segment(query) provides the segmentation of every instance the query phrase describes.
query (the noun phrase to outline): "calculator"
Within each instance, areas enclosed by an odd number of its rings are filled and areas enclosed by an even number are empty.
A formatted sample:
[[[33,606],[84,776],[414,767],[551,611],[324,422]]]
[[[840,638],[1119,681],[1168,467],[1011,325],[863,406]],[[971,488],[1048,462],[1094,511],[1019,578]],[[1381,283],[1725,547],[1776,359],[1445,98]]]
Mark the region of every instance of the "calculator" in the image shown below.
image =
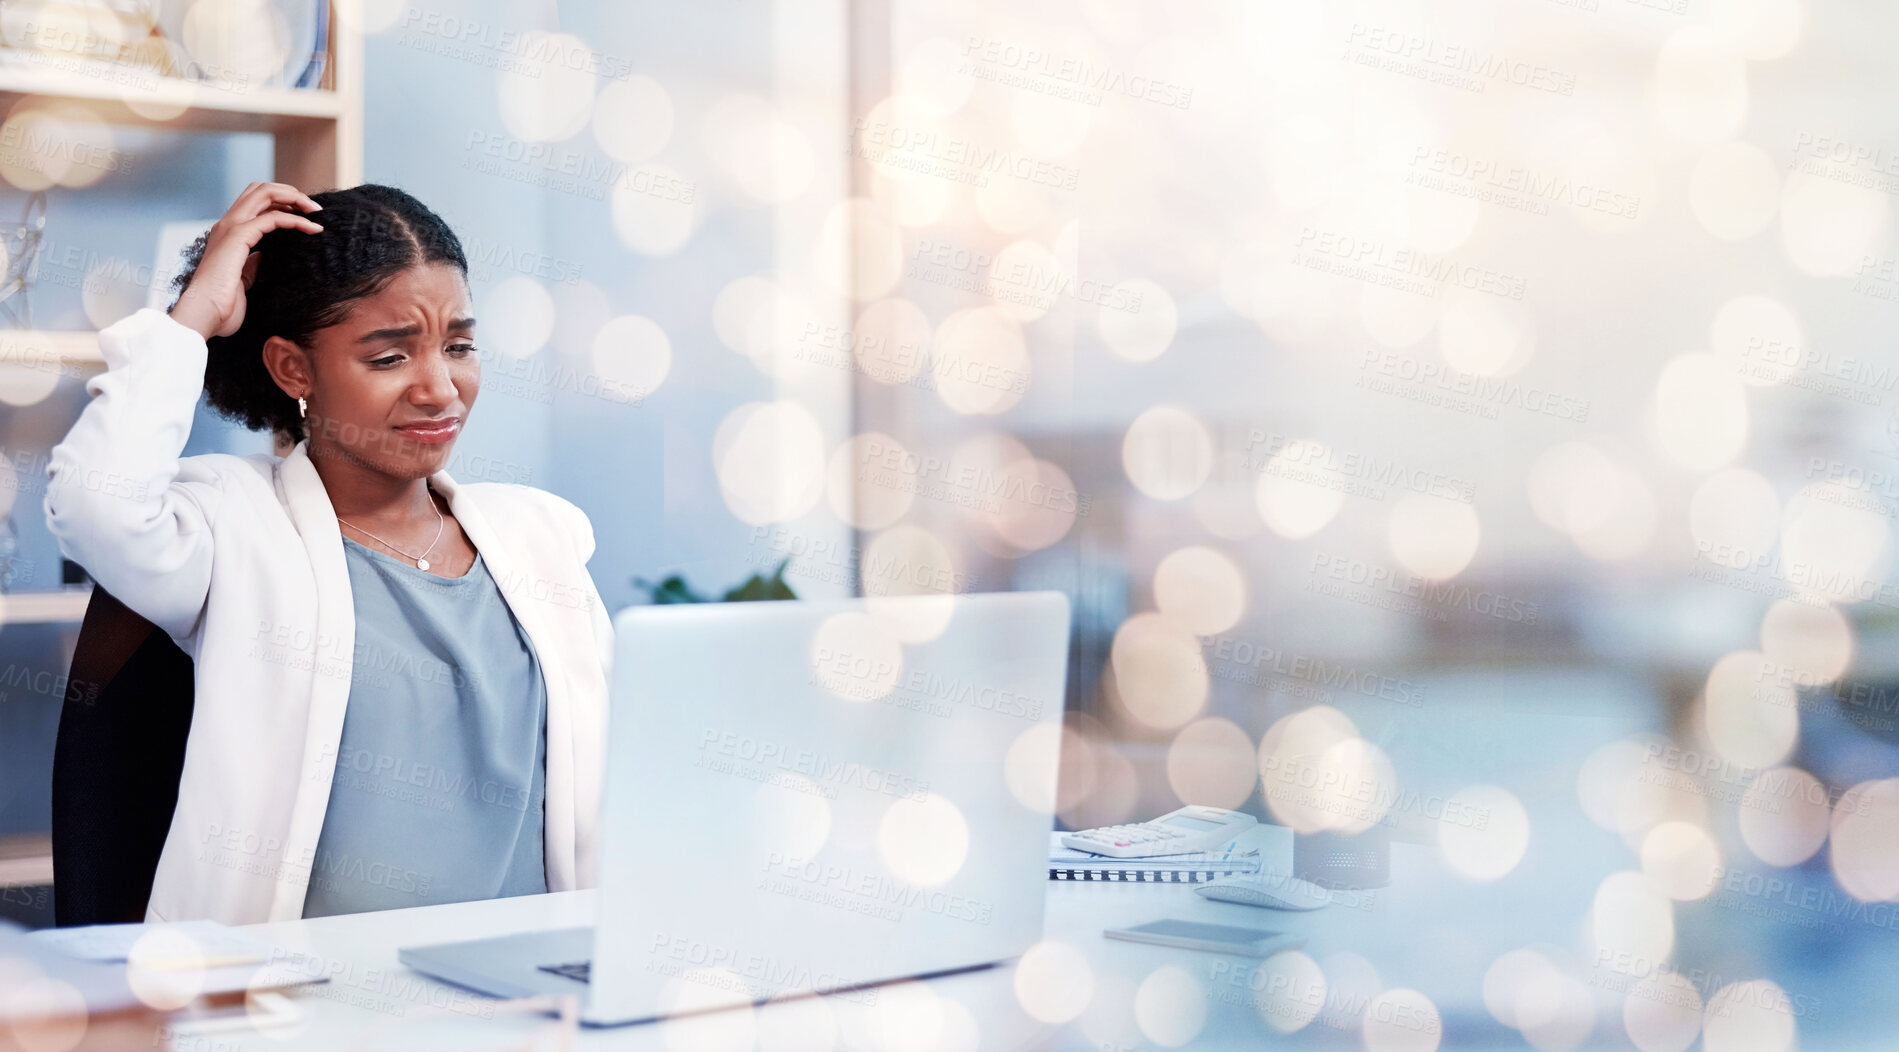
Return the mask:
[[[1253,816],[1239,812],[1198,805],[1190,805],[1145,823],[1116,825],[1062,834],[1061,843],[1068,848],[1116,858],[1137,858],[1198,852],[1217,849],[1257,823]]]

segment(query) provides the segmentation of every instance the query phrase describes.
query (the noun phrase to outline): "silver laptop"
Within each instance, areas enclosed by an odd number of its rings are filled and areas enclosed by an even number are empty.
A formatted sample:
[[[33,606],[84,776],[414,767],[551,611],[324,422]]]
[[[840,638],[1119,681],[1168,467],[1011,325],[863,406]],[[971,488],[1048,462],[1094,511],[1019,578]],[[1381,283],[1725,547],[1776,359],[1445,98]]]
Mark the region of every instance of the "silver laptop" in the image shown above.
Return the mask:
[[[613,1024],[984,967],[1019,955],[1041,936],[1070,616],[1064,595],[1044,592],[829,601],[632,607],[617,615],[597,926],[402,949],[403,965],[501,998],[553,993],[581,994],[583,1022]]]

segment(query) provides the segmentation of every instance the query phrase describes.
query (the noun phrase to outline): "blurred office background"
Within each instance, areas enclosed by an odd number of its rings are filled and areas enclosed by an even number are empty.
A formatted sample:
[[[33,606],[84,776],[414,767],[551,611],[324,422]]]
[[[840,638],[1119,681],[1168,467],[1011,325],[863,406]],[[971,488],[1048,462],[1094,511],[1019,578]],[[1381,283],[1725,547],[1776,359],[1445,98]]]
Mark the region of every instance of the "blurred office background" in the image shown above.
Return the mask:
[[[535,3],[427,1],[338,7],[365,36],[364,178],[409,189],[454,224],[469,251],[487,379],[451,474],[548,488],[587,510],[599,536],[592,572],[612,608],[673,572],[712,594],[780,564],[799,596],[1060,588],[1075,605],[1059,817],[1073,827],[1145,819],[1189,801],[1245,809],[1301,833],[1388,842],[1389,895],[1409,920],[1321,961],[1328,1013],[1261,1018],[1260,1035],[1301,1030],[1317,1045],[1397,1047],[1333,1007],[1403,988],[1442,1015],[1447,1047],[1817,1049],[1871,1026],[1899,969],[1899,660],[1892,520],[1899,503],[1899,266],[1891,215],[1899,174],[1888,51],[1899,13],[1878,5],[1765,0],[1383,2]],[[125,128],[66,113],[33,124],[123,162],[52,174],[0,129],[1,221],[49,179],[31,322],[38,329],[97,329],[147,302],[161,223],[213,219],[248,181],[273,177],[268,138]],[[0,631],[0,836],[44,831],[51,743],[74,625],[10,624]],[[85,401],[80,375],[0,377],[0,438],[13,471],[14,593],[60,587],[59,555],[38,516],[44,457]],[[1104,1048],[1152,1043],[1105,987],[1073,1026]],[[188,452],[269,450],[269,441],[202,413]],[[31,888],[8,891],[13,915],[33,911]]]

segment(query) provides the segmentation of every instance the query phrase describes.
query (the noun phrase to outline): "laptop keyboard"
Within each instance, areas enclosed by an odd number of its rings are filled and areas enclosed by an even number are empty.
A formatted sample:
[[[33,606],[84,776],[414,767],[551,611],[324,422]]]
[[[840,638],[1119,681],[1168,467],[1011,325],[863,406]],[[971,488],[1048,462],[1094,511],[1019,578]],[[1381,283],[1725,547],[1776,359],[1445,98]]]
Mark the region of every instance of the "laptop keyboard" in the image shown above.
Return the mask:
[[[543,965],[537,969],[581,982],[590,983],[590,961],[581,961],[572,963]]]

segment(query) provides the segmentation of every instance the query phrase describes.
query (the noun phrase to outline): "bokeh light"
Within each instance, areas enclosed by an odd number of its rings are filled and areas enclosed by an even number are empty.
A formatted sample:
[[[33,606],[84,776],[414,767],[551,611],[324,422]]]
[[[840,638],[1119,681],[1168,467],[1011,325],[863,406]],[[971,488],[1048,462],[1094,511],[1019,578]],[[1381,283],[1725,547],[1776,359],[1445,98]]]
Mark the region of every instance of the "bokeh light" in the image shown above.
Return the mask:
[[[126,164],[114,131],[88,105],[79,102],[53,101],[26,95],[14,104],[0,128],[0,141],[9,145],[0,152],[0,176],[20,191],[38,191],[57,186],[80,188],[92,185]]]
[[[1834,482],[1815,482],[1802,487],[1788,500],[1782,518],[1778,567],[1781,577],[1803,595],[1832,602],[1858,602],[1876,595],[1891,561],[1889,526],[1884,510],[1861,488]]]
[[[809,139],[765,98],[741,91],[720,99],[706,114],[702,137],[706,154],[728,181],[735,185],[746,199],[761,204],[784,204],[799,197],[813,181],[815,160]]]
[[[206,955],[197,939],[186,929],[176,925],[151,924],[139,933],[127,951],[125,978],[132,993],[147,1006],[160,1011],[174,1011],[197,999],[203,991],[206,983]]]
[[[1717,0],[1708,6],[1709,21],[1722,40],[1738,54],[1753,61],[1767,61],[1785,57],[1801,40],[1805,23],[1802,0]]]
[[[1032,457],[1014,460],[1004,465],[998,475],[999,486],[993,513],[986,516],[992,531],[975,533],[971,538],[994,554],[1009,558],[1048,548],[1063,540],[1085,509],[1089,498],[1079,492],[1067,472],[1052,461]],[[983,544],[992,538],[1000,544]]]
[[[961,810],[949,800],[935,793],[925,793],[921,799],[901,798],[894,800],[886,810],[878,828],[877,840],[880,857],[898,879],[926,887],[939,885],[955,876],[967,862],[970,833],[968,824]]]
[[[1520,994],[1531,984],[1548,975],[1559,974],[1557,969],[1543,952],[1530,946],[1506,951],[1493,961],[1485,971],[1481,984],[1482,998],[1487,1011],[1500,1023],[1514,1029],[1521,1029],[1523,1024],[1518,1015]]]
[[[881,530],[902,518],[915,500],[917,459],[895,437],[879,432],[866,432],[852,437],[833,451],[828,465],[826,495],[831,508],[840,520],[860,530]]]
[[[1173,342],[1179,323],[1178,310],[1172,295],[1153,281],[1130,279],[1120,283],[1103,296],[1103,304],[1098,308],[1097,325],[1102,341],[1112,353],[1131,362],[1148,362],[1160,356]]]
[[[1128,428],[1122,446],[1122,465],[1129,479],[1142,494],[1158,500],[1177,500],[1190,495],[1206,481],[1213,464],[1213,442],[1204,425],[1191,413],[1179,407],[1163,405],[1152,408],[1139,415]]]
[[[1135,995],[1134,1012],[1140,1032],[1161,1047],[1176,1048],[1188,1045],[1200,1034],[1207,1021],[1208,999],[1206,988],[1192,973],[1178,965],[1168,964],[1155,969],[1140,983]]]
[[[1689,503],[1689,522],[1697,557],[1715,565],[1738,569],[1766,559],[1779,537],[1782,508],[1772,484],[1756,472],[1742,468],[1730,468],[1711,474],[1695,488]]]
[[[760,785],[754,794],[751,812],[751,833],[760,847],[787,858],[810,859],[822,849],[829,838],[832,822],[831,808],[822,788],[804,776],[793,772],[774,774],[774,783]]]
[[[1031,378],[1031,362],[1022,328],[1004,312],[995,308],[975,308],[958,311],[942,319],[937,328],[931,361],[931,372],[941,402],[959,414],[996,415],[1014,407],[1025,395]]]
[[[1777,675],[1791,679],[1797,687],[1831,683],[1845,673],[1853,658],[1854,646],[1852,628],[1845,615],[1837,607],[1782,598],[1770,606],[1763,620],[1761,632],[1761,649]]]
[[[1781,245],[1796,268],[1815,277],[1844,276],[1856,272],[1869,257],[1877,258],[1884,244],[1892,207],[1886,196],[1871,188],[1858,186],[1797,170],[1790,173],[1784,183],[1780,205]]]
[[[967,579],[946,543],[935,532],[916,524],[899,524],[876,535],[864,548],[858,567],[867,610],[873,619],[895,638],[910,644],[926,642],[939,636],[954,617],[956,596],[965,590]]]
[[[547,288],[534,278],[523,275],[512,275],[496,283],[481,300],[479,308],[483,321],[481,333],[484,342],[502,356],[517,359],[528,357],[538,352],[552,335],[555,319],[554,301]]]
[[[1767,386],[1782,382],[1792,375],[1803,354],[1804,340],[1799,320],[1783,301],[1769,296],[1750,294],[1731,298],[1717,310],[1710,324],[1709,340],[1712,353],[1731,368],[1745,385]]]
[[[1015,738],[1004,757],[1004,776],[1012,795],[1027,809],[1040,813],[1053,814],[1057,808],[1060,795],[1059,772],[1063,740],[1069,733],[1059,725],[1045,723],[1028,728]]]
[[[1168,748],[1166,762],[1168,781],[1176,797],[1184,803],[1231,809],[1238,809],[1250,796],[1258,779],[1254,743],[1245,730],[1230,720],[1214,717],[1197,720],[1182,728]]]
[[[1268,527],[1283,537],[1296,540],[1312,536],[1329,524],[1344,505],[1345,495],[1343,488],[1323,471],[1308,465],[1331,463],[1334,454],[1324,444],[1311,439],[1299,439],[1284,443],[1266,462],[1257,481],[1255,495],[1260,515]]]
[[[683,248],[693,233],[697,217],[698,186],[683,173],[668,165],[649,163],[636,170],[624,173],[614,181],[609,200],[612,227],[623,247],[641,255],[656,257],[670,256]]]
[[[1540,1052],[1569,1052],[1582,1046],[1592,1033],[1595,1023],[1595,1007],[1592,991],[1581,980],[1561,969],[1550,967],[1531,976],[1517,992],[1515,1011],[1518,1026],[1526,1042]]]
[[[1662,893],[1677,901],[1691,901],[1706,897],[1713,888],[1721,869],[1721,853],[1712,836],[1698,825],[1680,821],[1660,823],[1649,831],[1643,842],[1640,854],[1643,872]]]
[[[1713,666],[1704,685],[1703,702],[1706,727],[1710,739],[1726,760],[1744,767],[1766,768],[1778,763],[1790,753],[1798,737],[1800,721],[1797,698],[1790,682],[1774,676],[1772,663],[1758,651],[1737,651],[1721,657]]]
[[[1171,729],[1185,724],[1204,708],[1210,687],[1209,673],[1197,638],[1160,614],[1142,613],[1125,620],[1115,632],[1110,652],[1115,688],[1129,715],[1156,729]]]
[[[1623,791],[1640,776],[1648,749],[1647,743],[1632,739],[1619,739],[1597,747],[1587,756],[1578,768],[1577,781],[1578,798],[1584,814],[1595,824],[1610,831],[1619,831],[1618,818]]]
[[[586,126],[592,114],[596,76],[586,61],[570,61],[575,57],[591,54],[586,40],[572,34],[533,29],[522,34],[519,60],[496,69],[500,119],[511,135],[526,142],[557,142],[570,138]],[[200,2],[193,10],[206,6]]]
[[[791,296],[768,277],[751,275],[735,279],[724,286],[713,300],[712,319],[715,334],[726,347],[752,359],[764,370],[771,371],[776,348],[782,344],[791,345],[801,336],[793,327],[798,312]]]
[[[1534,352],[1534,339],[1527,312],[1507,308],[1492,297],[1459,289],[1447,294],[1437,321],[1438,346],[1446,362],[1456,369],[1478,376],[1498,376],[1516,372],[1526,364]]]
[[[857,197],[836,203],[826,213],[812,249],[817,278],[831,291],[868,302],[887,294],[894,288],[903,270],[903,244],[899,230],[885,205],[872,199]]]
[[[1197,636],[1214,636],[1233,627],[1246,610],[1247,592],[1242,570],[1234,560],[1214,549],[1202,546],[1191,546],[1176,550],[1163,558],[1155,571],[1153,585],[1155,604],[1161,614]]]
[[[1474,881],[1493,881],[1513,872],[1527,851],[1531,831],[1528,813],[1519,799],[1506,789],[1491,784],[1465,787],[1451,795],[1444,804],[1444,818],[1437,823],[1437,844],[1441,858],[1455,872]],[[1482,824],[1451,820],[1450,815],[1483,815]]]
[[[897,63],[895,79],[901,96],[918,108],[939,116],[954,112],[966,102],[974,88],[975,82],[964,61],[964,48],[957,42],[941,36],[933,36],[910,48]]]
[[[246,85],[268,83],[283,73],[290,54],[292,32],[287,13],[263,0],[198,0],[186,7],[178,38],[191,60],[213,80],[237,90]],[[96,22],[88,28],[100,28]]]
[[[1638,961],[1660,962],[1667,959],[1674,947],[1675,931],[1673,908],[1667,895],[1644,872],[1623,871],[1611,874],[1599,883],[1593,902],[1591,928],[1597,953],[1624,955]]]
[[[1665,365],[1656,383],[1654,419],[1660,445],[1672,460],[1688,469],[1707,470],[1725,466],[1739,454],[1746,441],[1749,428],[1748,402],[1740,380],[1713,355],[1697,353],[1677,356]]]
[[[593,137],[607,155],[624,164],[638,164],[660,153],[670,140],[674,123],[674,107],[670,94],[654,79],[641,75],[629,75],[621,79],[611,80],[600,89],[592,111]]]
[[[1365,1006],[1361,1024],[1362,1036],[1366,1052],[1435,1052],[1442,1037],[1442,1022],[1435,1004],[1421,992],[1405,987],[1382,992]]]
[[[876,1043],[874,1047],[900,1052],[934,1052],[951,1046],[951,1035],[947,1034],[949,1000],[932,989],[925,981],[907,980],[879,987],[877,999],[867,1007],[865,1035]]]
[[[79,1047],[89,1029],[88,1007],[84,994],[69,981],[38,974],[16,976],[0,975],[0,1021],[0,1032],[10,1036],[10,1046],[26,1052],[64,1052]]]
[[[1653,91],[1656,122],[1664,131],[1687,143],[1709,143],[1729,137],[1742,125],[1749,103],[1747,72],[1745,64],[1718,34],[1702,26],[1690,25],[1673,31],[1663,43],[1657,59]]]
[[[726,505],[742,521],[756,525],[792,520],[810,510],[824,494],[828,458],[821,429],[813,413],[793,401],[743,404],[725,417],[714,436],[713,462]]]
[[[875,701],[887,695],[900,679],[904,668],[902,642],[880,621],[868,613],[844,612],[828,616],[815,632],[809,656],[812,672],[817,680],[839,698],[853,702]]]
[[[1864,901],[1899,900],[1899,777],[1861,783],[1842,793],[1834,806],[1830,830],[1830,863],[1835,879],[1848,894]]]
[[[1754,236],[1771,224],[1779,208],[1780,166],[1762,149],[1741,140],[1714,144],[1698,158],[1689,176],[1688,199],[1692,213],[1705,230],[1723,240],[1738,241]]]
[[[1094,991],[1095,981],[1094,970],[1087,956],[1072,944],[1056,940],[1045,940],[1035,944],[1023,953],[1014,966],[1014,988],[1017,1000],[1028,1015],[1044,1023],[1059,1024],[1076,1018],[1086,1009]]]
[[[1397,796],[1396,776],[1390,761],[1379,747],[1363,739],[1350,719],[1334,707],[1319,705],[1296,712],[1277,720],[1262,737],[1257,751],[1263,798],[1276,821],[1301,833],[1336,832],[1348,835],[1363,832],[1382,819]]]
[[[862,375],[875,382],[890,385],[906,383],[918,376],[928,355],[932,337],[932,327],[928,316],[912,301],[900,298],[885,298],[870,303],[859,313],[852,335],[852,354]]]
[[[1623,1005],[1624,1028],[1632,1043],[1642,1052],[1686,1052],[1700,1033],[1702,1006],[1701,994],[1692,981],[1675,971],[1660,971],[1641,980],[1630,987]]]
[[[1453,577],[1462,572],[1476,555],[1481,537],[1481,528],[1477,512],[1468,504],[1420,493],[1406,493],[1393,503],[1388,523],[1388,544],[1393,555],[1406,570],[1420,577],[1437,580]]]
[[[753,1048],[758,1030],[755,1009],[740,999],[740,994],[752,988],[745,978],[727,967],[694,968],[665,980],[657,1000],[663,1017],[656,1024],[663,1043],[673,1052],[739,1052]]]
[[[638,404],[658,390],[670,372],[673,357],[671,343],[663,328],[652,319],[637,315],[622,315],[609,320],[599,328],[593,341],[590,359],[595,373],[609,385],[603,396],[619,404]]]
[[[1774,866],[1795,866],[1809,859],[1826,840],[1830,826],[1830,797],[1827,789],[1816,777],[1796,767],[1777,767],[1761,772],[1743,795],[1739,805],[1738,824],[1744,842],[1757,858]]]
[[[1797,1032],[1793,1002],[1779,985],[1768,979],[1755,979],[1725,985],[1708,998],[1703,1020],[1703,1049],[1707,1052],[1790,1052],[1795,1047]]]

